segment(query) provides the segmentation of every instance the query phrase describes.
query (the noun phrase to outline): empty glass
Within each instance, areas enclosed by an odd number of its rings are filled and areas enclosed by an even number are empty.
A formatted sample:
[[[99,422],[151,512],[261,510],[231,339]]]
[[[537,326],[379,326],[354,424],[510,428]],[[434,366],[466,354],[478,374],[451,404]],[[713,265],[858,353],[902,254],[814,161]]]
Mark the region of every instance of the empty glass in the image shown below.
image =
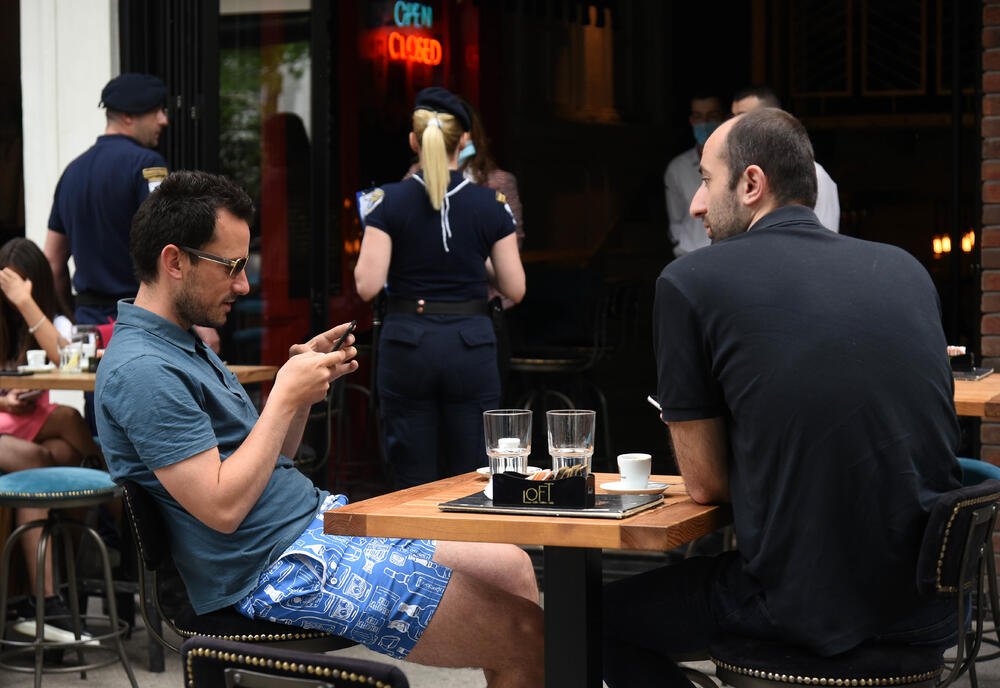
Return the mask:
[[[531,446],[532,412],[528,410],[514,409],[487,410],[483,414],[486,451],[488,456],[491,474],[513,471],[523,474],[527,473],[527,462]]]
[[[596,412],[592,410],[584,410],[569,409],[546,411],[548,446],[552,461],[553,470],[585,464],[584,474],[590,474],[592,457],[594,450],[594,437]]]

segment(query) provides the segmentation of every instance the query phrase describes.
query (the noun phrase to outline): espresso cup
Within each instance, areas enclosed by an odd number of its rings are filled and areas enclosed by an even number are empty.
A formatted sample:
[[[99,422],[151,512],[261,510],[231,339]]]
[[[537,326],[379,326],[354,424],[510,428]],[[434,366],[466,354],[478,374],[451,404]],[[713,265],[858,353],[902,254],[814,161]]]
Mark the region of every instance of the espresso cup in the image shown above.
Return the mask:
[[[618,455],[617,459],[620,473],[621,486],[627,489],[643,489],[648,485],[651,468],[651,455],[644,453],[628,453]]]
[[[26,351],[26,357],[27,365],[31,368],[43,368],[46,364],[46,357],[47,355],[45,351],[41,349],[35,349]]]

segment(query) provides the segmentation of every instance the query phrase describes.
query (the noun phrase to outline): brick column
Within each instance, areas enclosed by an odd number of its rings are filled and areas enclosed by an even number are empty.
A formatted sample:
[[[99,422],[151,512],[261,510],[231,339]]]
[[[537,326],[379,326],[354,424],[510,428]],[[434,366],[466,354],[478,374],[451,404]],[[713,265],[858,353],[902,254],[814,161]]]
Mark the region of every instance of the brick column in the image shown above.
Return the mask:
[[[982,57],[982,92],[982,202],[981,264],[983,269],[981,280],[982,295],[981,302],[981,349],[984,365],[1000,370],[1000,2],[987,0],[983,2]],[[1000,423],[984,423],[981,428],[981,459],[1000,466]]]
[[[981,321],[981,348],[984,364],[1000,372],[1000,2],[984,0],[982,30],[982,90],[983,94],[982,109],[982,231],[980,239],[982,272]],[[983,423],[981,427],[981,459],[1000,466],[1000,423]],[[994,550],[1000,567],[1000,529],[994,535]]]

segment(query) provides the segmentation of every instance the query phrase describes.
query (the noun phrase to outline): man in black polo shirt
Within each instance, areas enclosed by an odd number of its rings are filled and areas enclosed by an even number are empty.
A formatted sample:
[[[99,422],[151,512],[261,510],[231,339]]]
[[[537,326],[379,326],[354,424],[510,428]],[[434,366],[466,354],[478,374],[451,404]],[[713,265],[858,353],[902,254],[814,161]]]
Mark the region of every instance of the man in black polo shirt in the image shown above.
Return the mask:
[[[724,632],[795,642],[826,656],[846,651],[873,637],[896,637],[902,642],[947,644],[956,624],[951,605],[920,600],[915,585],[916,559],[927,514],[937,495],[958,487],[960,471],[954,456],[959,438],[937,292],[924,268],[902,249],[834,234],[821,227],[812,210],[817,191],[812,149],[803,126],[792,116],[778,109],[761,109],[727,121],[707,141],[701,161],[702,184],[691,203],[691,214],[702,219],[713,246],[678,258],[664,269],[656,284],[654,343],[658,366],[658,395],[690,496],[699,503],[732,502],[739,552],[686,561],[610,585],[605,592],[605,674],[608,686],[689,686],[668,657],[706,648],[713,633]]]

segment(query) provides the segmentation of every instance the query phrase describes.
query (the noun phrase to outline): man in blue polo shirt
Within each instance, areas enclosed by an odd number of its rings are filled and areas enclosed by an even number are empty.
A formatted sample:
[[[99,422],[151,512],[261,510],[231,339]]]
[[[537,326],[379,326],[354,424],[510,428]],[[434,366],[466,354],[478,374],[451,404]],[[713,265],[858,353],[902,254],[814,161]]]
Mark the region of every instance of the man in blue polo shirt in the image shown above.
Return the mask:
[[[336,633],[391,656],[425,664],[482,667],[491,686],[542,686],[542,621],[533,569],[523,550],[507,545],[331,536],[323,534],[323,511],[346,504],[346,497],[318,490],[292,464],[311,405],[324,399],[331,381],[357,369],[352,336],[340,351],[330,351],[348,326],[339,325],[290,350],[260,415],[234,376],[191,330],[192,325],[222,326],[235,299],[249,291],[245,272],[253,207],[248,195],[225,178],[199,172],[175,172],[142,204],[133,221],[131,251],[140,285],[135,302],[121,301],[114,337],[99,368],[96,385],[98,429],[112,478],[138,481],[157,500],[168,526],[171,550],[196,613],[204,613],[232,605],[247,616]]]

